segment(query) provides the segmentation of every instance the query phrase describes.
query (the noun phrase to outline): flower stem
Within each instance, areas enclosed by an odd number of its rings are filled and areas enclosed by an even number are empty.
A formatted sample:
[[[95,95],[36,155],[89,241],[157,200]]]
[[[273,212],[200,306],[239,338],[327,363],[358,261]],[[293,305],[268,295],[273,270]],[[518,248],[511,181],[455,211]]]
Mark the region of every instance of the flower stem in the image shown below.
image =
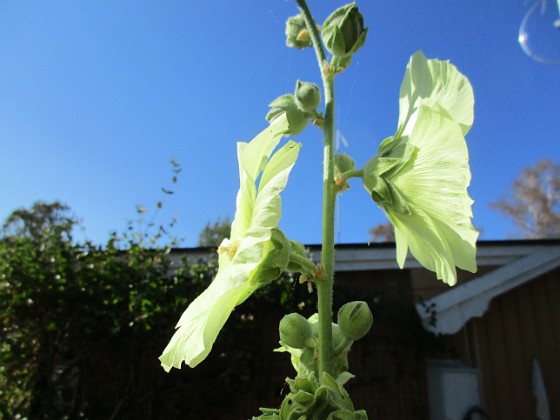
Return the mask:
[[[334,76],[328,69],[328,62],[321,42],[320,35],[315,22],[304,0],[296,0],[305,20],[314,47],[322,77],[325,102],[323,159],[323,207],[322,244],[321,263],[325,271],[325,278],[316,281],[318,300],[319,379],[324,371],[332,376],[334,353],[332,339],[333,298],[332,300],[334,273],[334,227],[336,194],[334,178]]]
[[[363,178],[363,173],[364,173],[363,169],[361,170],[352,170],[342,173],[342,178],[345,182],[346,181],[352,178]]]
[[[290,264],[295,264],[300,266],[299,269],[301,270],[302,274],[311,275],[313,274],[316,268],[314,263],[309,259],[294,252],[291,252],[289,258]]]

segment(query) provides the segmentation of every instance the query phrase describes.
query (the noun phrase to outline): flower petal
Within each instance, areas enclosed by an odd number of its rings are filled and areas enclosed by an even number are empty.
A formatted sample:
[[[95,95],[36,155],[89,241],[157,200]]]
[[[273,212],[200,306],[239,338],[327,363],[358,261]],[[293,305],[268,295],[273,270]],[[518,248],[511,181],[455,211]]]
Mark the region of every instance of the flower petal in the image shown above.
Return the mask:
[[[418,51],[411,58],[408,64],[403,81],[401,85],[399,106],[400,110],[399,119],[399,129],[404,129],[404,135],[409,132],[408,127],[414,126],[413,117],[418,108],[422,105],[427,106],[459,124],[464,136],[469,131],[473,123],[473,117],[474,97],[471,85],[466,77],[458,71],[456,67],[448,61],[442,61],[433,59],[427,60],[423,53]]]
[[[283,191],[287,183],[289,175],[298,156],[301,145],[298,143],[290,141],[280,149],[272,156],[265,169],[262,175],[256,200],[254,204],[253,212],[249,230],[259,227],[265,227],[272,228],[277,226],[281,215],[281,205],[280,192]]]
[[[177,330],[159,358],[164,369],[168,372],[172,367],[180,368],[183,361],[193,368],[207,357],[219,332],[236,306],[243,301],[254,291],[255,287],[246,282],[250,272],[256,267],[257,263],[245,264],[230,265],[226,268],[218,271],[216,277],[209,287],[191,303],[181,317],[177,325]]]
[[[396,246],[400,266],[404,261],[407,246],[422,265],[437,272],[438,277],[451,284],[456,282],[455,266],[471,271],[476,271],[475,246],[478,233],[471,224],[472,213],[471,208],[473,200],[468,196],[467,189],[471,178],[468,163],[468,153],[461,129],[457,124],[429,108],[421,106],[417,113],[416,122],[409,137],[403,137],[402,140],[415,147],[417,152],[411,164],[404,166],[402,170],[392,176],[390,180],[411,207],[411,214],[401,214],[385,208],[397,230],[396,241],[406,239],[405,243]]]
[[[389,212],[388,214],[395,228],[395,237],[397,241],[397,248],[402,248],[397,251],[399,266],[403,268],[406,255],[405,250],[409,247],[412,254],[422,266],[429,270],[436,272],[437,278],[449,284],[455,284],[456,280],[456,272],[453,254],[448,243],[441,236],[435,227],[432,219],[420,210],[416,208],[413,215],[405,215]],[[399,243],[405,239],[404,245]]]
[[[282,115],[277,118],[264,130],[260,133],[249,143],[239,142],[237,148],[239,165],[240,187],[236,200],[236,213],[232,225],[231,239],[242,238],[250,225],[252,217],[253,206],[256,199],[256,182],[259,175],[266,166],[271,153],[281,140],[282,136],[288,129],[288,122],[285,115]]]
[[[405,167],[392,182],[406,198],[435,218],[443,217],[451,222],[456,223],[472,216],[471,206],[473,202],[467,192],[471,177],[468,161],[468,152],[466,144],[458,125],[426,107],[421,107],[418,113],[418,118],[411,134],[406,141],[417,148],[417,152],[413,162]]]

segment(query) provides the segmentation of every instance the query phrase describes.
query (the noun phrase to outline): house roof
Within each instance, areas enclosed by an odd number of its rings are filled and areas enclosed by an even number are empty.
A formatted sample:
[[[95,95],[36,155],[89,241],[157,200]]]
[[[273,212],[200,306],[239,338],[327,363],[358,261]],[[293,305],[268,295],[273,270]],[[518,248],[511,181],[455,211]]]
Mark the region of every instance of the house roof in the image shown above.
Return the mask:
[[[560,240],[507,240],[503,241],[478,241],[477,246],[477,267],[497,267],[495,269],[456,286],[430,299],[416,305],[416,309],[426,329],[435,333],[451,334],[457,332],[471,318],[483,315],[492,299],[543,274],[560,266]],[[344,244],[336,245],[335,256],[335,268],[336,272],[397,269],[394,243],[372,243],[368,244]],[[174,255],[186,255],[188,260],[208,259],[215,252],[215,248],[184,248],[172,250]],[[308,245],[314,261],[320,262],[320,245]],[[405,269],[421,268],[420,264],[409,255],[405,263]],[[437,323],[432,325],[432,311],[426,311],[426,308],[433,308],[437,313]]]
[[[416,305],[416,309],[426,329],[437,334],[452,334],[460,330],[470,318],[482,316],[487,310],[492,299],[503,294],[512,289],[533,280],[546,273],[560,266],[560,241],[555,240],[538,243],[527,241],[512,249],[519,253],[506,260],[495,269],[456,286],[430,299]],[[437,313],[436,323],[433,323],[432,310]],[[479,254],[485,255],[484,246],[479,248]],[[508,247],[504,244],[503,252]]]
[[[355,243],[353,244],[336,244],[335,249],[335,268],[336,272],[355,271],[365,271],[391,269],[397,269],[395,243]],[[477,246],[477,263],[478,267],[491,266],[501,266],[537,251],[560,247],[560,240],[505,240],[501,241],[478,241]],[[198,247],[196,248],[174,248],[171,253],[177,257],[186,256],[189,261],[206,260],[216,253],[215,247]],[[315,262],[319,262],[321,254],[321,245],[312,244],[306,246]],[[422,267],[409,253],[404,266],[407,269]]]

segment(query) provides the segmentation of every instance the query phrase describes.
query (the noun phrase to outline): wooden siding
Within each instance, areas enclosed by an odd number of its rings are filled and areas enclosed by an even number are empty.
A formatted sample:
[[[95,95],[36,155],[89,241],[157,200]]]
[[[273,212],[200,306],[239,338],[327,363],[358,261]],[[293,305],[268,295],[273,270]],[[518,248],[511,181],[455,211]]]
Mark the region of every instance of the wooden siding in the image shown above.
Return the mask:
[[[365,300],[371,305],[374,316],[374,326],[368,335],[354,344],[349,356],[350,372],[356,373],[357,377],[349,381],[346,387],[352,398],[356,408],[365,409],[371,419],[429,419],[427,398],[425,360],[426,355],[419,334],[424,338],[424,333],[414,309],[410,270],[381,270],[372,272],[345,272],[337,275],[335,298],[340,298],[341,302],[334,302],[337,308],[343,301],[360,299]]]
[[[351,396],[356,409],[365,409],[371,419],[414,420],[429,420],[425,364],[426,354],[422,345],[422,339],[427,333],[423,329],[414,309],[409,270],[380,270],[370,271],[336,273],[335,311],[344,303],[351,300],[365,300],[371,305],[374,315],[374,326],[367,336],[355,343],[349,354],[349,371],[357,375],[344,386]],[[267,353],[265,361],[257,361],[245,373],[251,376],[252,385],[250,390],[231,412],[231,419],[250,418],[258,413],[257,406],[278,407],[288,389],[284,381],[287,376],[293,377],[295,373],[290,364],[288,355],[284,353]],[[278,347],[278,322],[283,314],[271,312],[264,315],[266,319],[260,320],[261,340],[258,345],[269,350]],[[242,305],[236,311],[243,311]]]
[[[374,328],[365,338],[355,343],[350,354],[350,371],[358,375],[345,385],[357,408],[366,410],[372,419],[429,419],[426,370],[426,360],[432,358],[456,359],[479,369],[482,406],[491,419],[535,420],[535,401],[532,391],[532,359],[538,358],[546,386],[552,419],[560,419],[560,268],[493,299],[484,317],[472,319],[456,335],[440,337],[444,343],[430,343],[414,310],[413,302],[421,291],[428,294],[443,289],[431,273],[415,269],[347,272],[336,274],[335,309],[348,300],[364,299],[373,306]],[[255,387],[237,407],[240,415],[231,418],[243,418],[255,414],[257,406],[278,406],[286,390],[283,378],[294,375],[285,354],[276,354],[273,361],[267,360],[269,374],[256,381]],[[276,326],[282,314],[270,314],[272,319],[264,324],[275,326],[263,332],[261,345],[271,349],[278,342]],[[468,274],[460,280],[468,281]]]
[[[463,330],[454,335],[452,339],[461,356],[463,362],[479,368],[482,399],[485,410],[491,418],[500,419],[526,420],[537,419],[535,412],[536,404],[532,388],[532,365],[534,357],[539,361],[547,392],[551,419],[560,419],[560,270],[558,269],[494,299],[486,313],[480,318],[476,318],[468,322]]]

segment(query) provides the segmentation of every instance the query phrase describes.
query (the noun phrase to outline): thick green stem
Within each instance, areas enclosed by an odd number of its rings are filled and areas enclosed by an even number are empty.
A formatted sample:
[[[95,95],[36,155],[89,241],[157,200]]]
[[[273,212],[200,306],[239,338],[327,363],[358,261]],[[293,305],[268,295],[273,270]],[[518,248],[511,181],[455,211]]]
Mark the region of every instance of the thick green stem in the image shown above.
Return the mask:
[[[318,296],[318,314],[319,366],[319,378],[324,371],[332,375],[333,360],[334,354],[332,340],[333,301],[332,297],[334,274],[334,229],[336,194],[334,178],[334,76],[328,69],[328,64],[316,24],[304,0],[296,0],[303,15],[315,50],[322,77],[325,101],[324,130],[324,147],[323,157],[324,161],[323,180],[323,207],[322,246],[321,263],[325,272],[324,278],[316,279],[316,284]]]

